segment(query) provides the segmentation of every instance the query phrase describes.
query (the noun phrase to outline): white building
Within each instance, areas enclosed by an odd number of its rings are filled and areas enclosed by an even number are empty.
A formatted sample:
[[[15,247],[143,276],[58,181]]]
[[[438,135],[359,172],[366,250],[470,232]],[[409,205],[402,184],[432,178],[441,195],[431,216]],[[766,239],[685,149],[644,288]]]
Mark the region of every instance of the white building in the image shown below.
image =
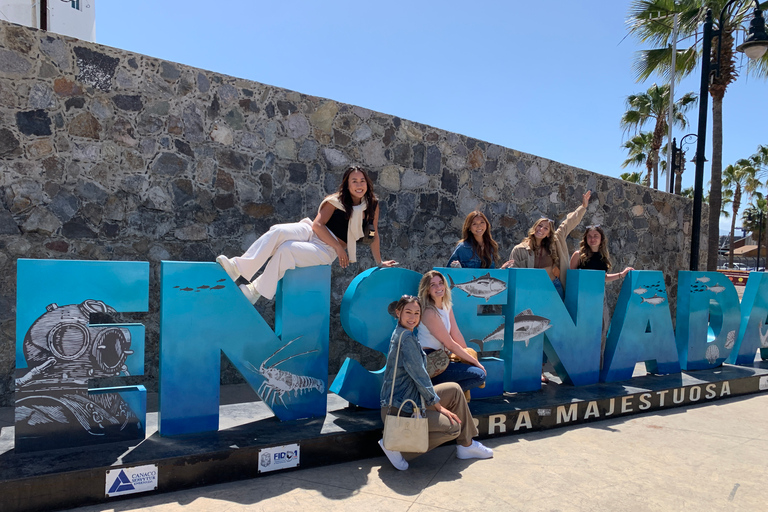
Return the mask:
[[[0,0],[0,19],[19,24],[73,37],[95,43],[95,0]]]

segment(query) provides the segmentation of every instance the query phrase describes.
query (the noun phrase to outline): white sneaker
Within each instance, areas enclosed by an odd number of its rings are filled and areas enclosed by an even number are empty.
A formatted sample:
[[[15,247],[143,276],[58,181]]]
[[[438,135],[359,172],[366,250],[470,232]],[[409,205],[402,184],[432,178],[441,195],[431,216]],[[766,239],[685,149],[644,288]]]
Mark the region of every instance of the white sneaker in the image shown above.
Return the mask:
[[[394,451],[389,450],[384,447],[383,442],[383,438],[377,442],[385,454],[394,467],[398,470],[403,471],[408,469],[409,465],[400,452]]]
[[[474,440],[473,440],[471,445],[465,446],[458,445],[456,456],[460,459],[487,459],[493,457],[493,450]]]
[[[261,296],[256,289],[253,283],[246,284],[242,284],[238,286],[241,291],[250,302],[251,304],[255,304]]]
[[[230,259],[223,255],[219,255],[216,259],[216,262],[224,269],[227,274],[233,281],[237,281],[241,275],[232,259]]]

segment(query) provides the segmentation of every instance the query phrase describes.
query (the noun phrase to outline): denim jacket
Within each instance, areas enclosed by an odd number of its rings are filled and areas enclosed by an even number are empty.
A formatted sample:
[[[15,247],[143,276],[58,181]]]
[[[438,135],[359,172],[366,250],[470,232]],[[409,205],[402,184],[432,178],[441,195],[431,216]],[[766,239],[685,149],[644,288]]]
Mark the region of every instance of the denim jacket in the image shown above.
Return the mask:
[[[476,254],[469,241],[462,241],[457,246],[450,258],[446,266],[450,267],[450,266],[453,261],[457,261],[461,264],[462,268],[482,268],[482,259]],[[492,260],[489,268],[495,268],[495,262]]]
[[[398,409],[406,399],[410,399],[420,406],[422,396],[426,406],[431,406],[439,402],[439,398],[435,392],[426,369],[426,357],[415,334],[398,325],[392,335],[387,360],[383,383],[380,395],[380,402],[382,407],[388,407],[392,385],[392,380],[399,341],[402,333],[402,340],[400,344],[400,353],[397,364],[392,405]],[[403,412],[410,414],[413,410],[412,404],[408,403],[403,408]]]

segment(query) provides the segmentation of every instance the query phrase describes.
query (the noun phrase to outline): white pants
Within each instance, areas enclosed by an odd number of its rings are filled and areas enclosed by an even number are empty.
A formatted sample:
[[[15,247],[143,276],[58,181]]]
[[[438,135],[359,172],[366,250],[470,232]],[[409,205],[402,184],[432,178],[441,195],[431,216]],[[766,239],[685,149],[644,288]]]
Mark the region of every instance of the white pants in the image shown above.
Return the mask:
[[[308,217],[299,222],[274,225],[264,234],[256,240],[242,256],[233,258],[234,263],[242,276],[250,280],[263,265],[267,263],[265,270],[254,282],[254,286],[261,296],[269,300],[273,299],[276,292],[278,282],[284,275],[287,270],[302,267],[332,264],[337,255],[335,250],[317,237],[312,228],[312,222]]]

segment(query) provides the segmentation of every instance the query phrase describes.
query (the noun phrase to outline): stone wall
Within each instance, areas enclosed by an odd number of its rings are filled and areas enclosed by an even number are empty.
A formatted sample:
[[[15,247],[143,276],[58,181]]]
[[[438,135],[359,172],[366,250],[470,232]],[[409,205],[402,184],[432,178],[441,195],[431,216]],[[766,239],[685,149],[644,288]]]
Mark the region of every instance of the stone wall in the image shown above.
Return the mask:
[[[322,197],[337,188],[343,168],[351,162],[361,163],[371,171],[381,203],[382,255],[419,272],[445,263],[454,246],[465,214],[477,207],[486,212],[505,256],[525,235],[532,222],[542,214],[559,220],[576,207],[587,188],[595,192],[583,225],[597,223],[606,227],[616,268],[663,269],[670,287],[675,283],[675,271],[688,265],[691,201],[542,158],[362,108],[2,22],[0,30],[0,405],[11,404],[15,337],[15,279],[17,258],[139,260],[151,262],[150,312],[126,317],[147,324],[147,376],[135,379],[156,390],[158,358],[159,261],[164,260],[213,261],[217,254],[237,255],[272,224],[313,216]],[[340,300],[351,278],[374,263],[367,249],[361,248],[359,262],[344,270],[334,264],[332,282],[330,372],[335,373],[346,356],[357,358],[371,369],[382,366],[384,358],[346,337],[338,318]],[[274,305],[260,300],[259,309],[270,322],[274,318]],[[224,381],[238,380],[232,368],[225,365]],[[575,248],[583,227],[571,233],[570,245]],[[609,300],[614,302],[619,285],[609,285]]]

